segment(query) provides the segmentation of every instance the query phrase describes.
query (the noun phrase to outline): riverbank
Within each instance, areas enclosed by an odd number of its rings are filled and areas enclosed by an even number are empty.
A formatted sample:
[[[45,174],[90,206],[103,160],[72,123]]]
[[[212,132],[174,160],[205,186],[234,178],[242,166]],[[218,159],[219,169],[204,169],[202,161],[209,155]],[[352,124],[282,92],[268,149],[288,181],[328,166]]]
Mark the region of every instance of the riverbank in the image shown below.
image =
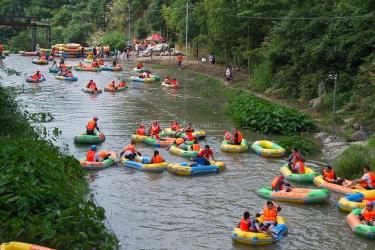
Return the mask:
[[[1,206],[0,211],[2,215],[0,219],[0,242],[19,241],[41,245],[59,249],[116,249],[118,242],[115,235],[107,229],[104,223],[104,210],[95,203],[85,178],[86,174],[76,159],[72,156],[65,155],[50,141],[41,137],[37,131],[32,127],[26,117],[19,109],[17,103],[9,90],[0,85],[0,112],[3,119],[0,119],[0,125],[2,129],[0,135],[0,181],[1,185],[0,194]]]

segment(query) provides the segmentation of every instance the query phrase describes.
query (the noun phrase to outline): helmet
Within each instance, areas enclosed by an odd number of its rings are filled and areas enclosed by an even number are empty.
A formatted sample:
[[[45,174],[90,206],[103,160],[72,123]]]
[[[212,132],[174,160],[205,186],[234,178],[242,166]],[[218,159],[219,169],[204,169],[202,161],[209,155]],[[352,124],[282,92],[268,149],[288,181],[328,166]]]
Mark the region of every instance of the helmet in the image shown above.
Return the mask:
[[[96,121],[98,120],[98,117],[93,117],[93,120]]]
[[[89,148],[92,150],[96,151],[97,150],[97,146],[95,145],[93,145]]]

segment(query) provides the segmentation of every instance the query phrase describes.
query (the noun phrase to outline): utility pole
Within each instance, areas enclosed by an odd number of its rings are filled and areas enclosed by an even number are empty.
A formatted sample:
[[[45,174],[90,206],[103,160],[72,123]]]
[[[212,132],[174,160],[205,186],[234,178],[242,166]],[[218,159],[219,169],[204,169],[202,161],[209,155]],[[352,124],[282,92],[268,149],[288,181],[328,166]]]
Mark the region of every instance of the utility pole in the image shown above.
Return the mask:
[[[185,45],[186,46],[185,51],[185,56],[186,56],[185,60],[187,61],[188,55],[187,57],[188,49],[188,17],[189,13],[188,11],[189,5],[188,7],[188,2],[187,0],[186,7],[186,30]]]
[[[329,76],[329,78],[334,80],[334,84],[333,101],[332,118],[332,141],[336,140],[335,139],[335,117],[336,101],[336,96],[337,82],[337,78],[338,78],[337,74],[332,75],[331,73]]]
[[[130,10],[130,4],[128,4],[128,38],[130,42],[131,40],[131,25]]]

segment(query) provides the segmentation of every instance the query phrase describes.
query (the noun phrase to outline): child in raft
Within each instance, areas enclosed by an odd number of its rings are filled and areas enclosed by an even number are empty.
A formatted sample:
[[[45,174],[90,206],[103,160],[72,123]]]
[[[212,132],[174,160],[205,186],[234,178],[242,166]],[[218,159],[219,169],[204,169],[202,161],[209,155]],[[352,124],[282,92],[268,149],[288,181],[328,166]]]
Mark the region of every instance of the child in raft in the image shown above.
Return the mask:
[[[342,185],[345,180],[346,179],[340,178],[338,178],[335,173],[332,167],[333,166],[327,165],[323,168],[322,175],[323,179],[327,182],[339,185]]]
[[[160,155],[158,150],[156,150],[155,149],[154,154],[153,158],[150,160],[150,164],[154,164],[161,163],[165,162],[164,158]]]
[[[272,182],[271,185],[273,191],[278,191],[285,190],[286,192],[290,192],[291,190],[291,184],[285,181],[285,177],[282,175],[278,175],[280,176],[275,177]]]
[[[373,202],[370,201],[366,203],[366,207],[362,209],[360,216],[359,214],[359,219],[360,219],[363,225],[374,226],[375,226],[375,212]]]
[[[125,146],[123,150],[121,151],[120,156],[120,158],[123,154],[125,158],[129,160],[134,161],[137,155],[142,156],[142,154],[138,151],[137,151],[135,147],[135,143],[132,139],[131,142],[129,145]]]
[[[245,211],[243,217],[240,222],[239,221],[238,228],[239,228],[243,231],[248,232],[259,232],[261,231],[259,225],[259,223],[257,219],[251,219],[250,217],[250,213],[247,211]]]

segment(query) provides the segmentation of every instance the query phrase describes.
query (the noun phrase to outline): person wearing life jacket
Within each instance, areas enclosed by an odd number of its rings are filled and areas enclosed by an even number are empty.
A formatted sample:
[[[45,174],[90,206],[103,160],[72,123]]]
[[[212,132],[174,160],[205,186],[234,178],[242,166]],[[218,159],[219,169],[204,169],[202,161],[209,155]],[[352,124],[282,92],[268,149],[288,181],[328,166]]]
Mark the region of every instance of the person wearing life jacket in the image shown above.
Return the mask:
[[[297,156],[296,161],[296,162],[293,167],[292,172],[295,173],[300,174],[304,174],[305,172],[305,168],[304,159],[298,158]]]
[[[86,153],[86,160],[89,161],[94,161],[95,154],[97,153],[97,147],[96,145],[92,145],[88,151]]]
[[[104,65],[104,61],[101,57],[98,62],[98,65]]]
[[[124,156],[126,159],[134,161],[137,155],[142,156],[142,154],[136,150],[135,146],[135,142],[132,140],[130,144],[124,147],[124,148],[120,154],[120,156]]]
[[[190,167],[195,166],[206,166],[211,165],[210,161],[206,158],[204,156],[200,151],[197,155],[197,157],[193,158],[194,163],[193,163],[189,165]]]
[[[247,211],[245,211],[243,217],[240,222],[239,221],[238,228],[239,228],[243,231],[248,232],[256,232],[260,231],[258,221],[255,219],[251,219],[250,217],[250,213]]]
[[[195,137],[192,132],[188,131],[190,132],[186,132],[186,136],[185,137],[186,141],[192,141],[196,138]]]
[[[126,82],[125,81],[121,81],[118,85],[119,88],[123,88],[126,87]]]
[[[94,59],[91,65],[93,69],[94,68],[98,68],[99,66],[99,64],[96,59]]]
[[[180,54],[179,54],[176,59],[178,63],[178,67],[181,68],[183,59],[183,56]]]
[[[94,157],[94,161],[97,162],[101,162],[109,158],[111,158],[111,153],[107,152],[109,151],[102,150],[102,151],[97,152]]]
[[[234,128],[233,131],[234,138],[233,139],[233,144],[236,145],[240,145],[242,142],[243,136],[241,132],[236,129],[238,128]]]
[[[138,62],[136,67],[138,68],[136,69],[142,69],[143,67],[143,66],[142,62]]]
[[[194,132],[194,129],[191,123],[187,123],[187,125],[185,129],[185,132],[190,132],[188,131],[193,132]]]
[[[138,77],[143,78],[150,78],[150,73],[148,72],[145,72],[141,73],[142,74]]]
[[[66,69],[66,64],[65,66],[64,62],[60,61],[59,64],[59,68],[62,69]]]
[[[37,71],[36,73],[32,75],[32,79],[37,80],[38,80],[42,78],[42,73],[41,75],[40,71]]]
[[[291,170],[292,170],[293,165],[296,163],[297,163],[297,159],[304,159],[304,158],[301,153],[300,153],[298,149],[294,148],[293,147],[291,155],[288,158],[288,165]]]
[[[76,66],[76,67],[81,68],[83,67],[83,65],[80,61]]]
[[[156,150],[155,149],[154,154],[153,158],[150,161],[151,165],[152,164],[162,163],[165,162],[164,158],[160,155],[158,150]]]
[[[116,88],[116,86],[115,81],[113,81],[107,85],[109,86],[107,87],[112,88]]]
[[[272,182],[271,185],[273,191],[278,191],[285,190],[286,192],[290,192],[291,190],[290,185],[289,183],[285,181],[285,179],[283,175],[278,175],[280,176],[275,177]]]
[[[375,213],[374,206],[373,202],[369,201],[366,203],[366,207],[362,209],[360,216],[359,214],[359,219],[361,220],[362,224],[370,226],[375,226]]]
[[[47,59],[45,54],[46,53],[42,52],[39,58],[39,60],[46,60]]]
[[[93,80],[91,80],[87,83],[86,88],[90,89],[92,84],[94,83]]]
[[[137,136],[138,135],[145,136],[147,135],[147,130],[146,132],[145,125],[142,123],[141,123],[136,131]]]
[[[359,179],[354,180],[352,185],[358,183],[364,188],[368,190],[375,190],[375,173],[370,170],[369,166],[365,166],[363,169],[364,173],[362,177]]]
[[[161,129],[157,121],[153,121],[152,123],[149,132],[150,130],[150,136],[158,140],[160,139],[159,132],[160,134]]]
[[[194,151],[199,152],[200,150],[200,146],[198,141],[195,137],[194,142],[191,146],[191,150]]]
[[[178,81],[174,78],[174,79],[170,81],[170,84],[174,86],[178,85]]]
[[[96,129],[99,133],[99,127],[97,125],[98,117],[93,117],[93,119],[88,122],[86,126],[86,133],[89,135],[94,135],[94,133]]]
[[[216,161],[213,154],[213,151],[211,150],[209,145],[205,145],[205,147],[201,152],[200,150],[200,154],[202,154],[204,158],[206,158],[208,161],[210,157],[215,161]]]
[[[268,231],[277,225],[277,221],[278,211],[279,213],[281,211],[281,207],[274,205],[275,204],[271,201],[267,201],[266,205],[263,210],[261,214],[263,215],[263,219],[264,219],[261,226],[262,230]]]
[[[337,177],[332,167],[333,166],[327,165],[323,168],[322,176],[324,180],[330,183],[336,184],[338,185],[342,185],[342,184],[344,181],[345,180],[341,178],[337,178]]]
[[[179,131],[181,129],[180,126],[177,121],[171,121],[171,126],[170,127],[172,131]]]
[[[67,71],[67,73],[63,76],[68,77],[73,77],[73,75],[71,71]]]
[[[97,88],[97,86],[95,82],[92,82],[90,86],[90,89],[95,91],[99,90]]]

